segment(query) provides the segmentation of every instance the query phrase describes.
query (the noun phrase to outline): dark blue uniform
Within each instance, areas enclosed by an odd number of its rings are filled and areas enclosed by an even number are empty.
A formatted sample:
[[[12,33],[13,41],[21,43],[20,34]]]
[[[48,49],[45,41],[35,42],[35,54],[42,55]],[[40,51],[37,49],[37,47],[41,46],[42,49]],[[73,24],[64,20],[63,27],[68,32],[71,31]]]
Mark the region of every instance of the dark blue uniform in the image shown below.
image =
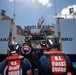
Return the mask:
[[[34,48],[30,45],[32,44],[24,43],[25,44],[21,45],[21,50],[20,48],[19,54],[22,55],[30,61],[32,65],[32,71],[34,74],[34,70],[36,67],[37,63],[36,62],[36,58]]]
[[[26,72],[32,68],[32,67],[28,59],[24,58],[20,59],[21,64],[20,62],[20,75],[26,75]],[[2,63],[1,61],[0,70],[0,74],[4,75],[8,75],[8,60],[6,58]],[[11,69],[12,69],[12,68],[11,67]]]
[[[67,72],[73,72],[74,69],[73,69],[73,66],[70,59],[69,59],[69,57],[64,54],[61,54],[61,53],[56,53],[54,54],[53,52],[52,54],[49,55],[49,54],[44,55],[42,57],[40,57],[40,59],[38,60],[38,70],[39,70],[39,75],[43,74],[43,75],[67,75]],[[54,57],[53,56],[55,56],[56,60],[53,59]],[[63,61],[61,61],[62,58],[64,58],[64,60]],[[57,61],[58,59],[60,59],[60,61]],[[57,58],[58,56],[59,58]],[[62,58],[60,58],[61,56]],[[60,65],[61,67],[59,67]],[[64,61],[65,60],[65,62]],[[51,51],[50,51],[51,52]],[[52,57],[51,57],[52,56]],[[55,61],[55,62],[54,62]]]

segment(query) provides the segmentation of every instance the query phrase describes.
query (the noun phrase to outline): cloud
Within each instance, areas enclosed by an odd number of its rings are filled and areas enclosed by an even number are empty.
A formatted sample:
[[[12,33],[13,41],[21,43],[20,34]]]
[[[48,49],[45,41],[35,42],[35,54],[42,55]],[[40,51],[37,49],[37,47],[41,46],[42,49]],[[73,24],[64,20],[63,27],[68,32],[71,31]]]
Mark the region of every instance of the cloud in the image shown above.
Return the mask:
[[[51,4],[49,0],[39,0],[37,1],[43,5],[43,6],[47,6],[48,7],[52,6],[52,2]],[[17,2],[24,2],[27,1],[25,2],[29,1],[27,2],[32,1],[30,2],[35,3],[35,0],[7,0],[10,2],[16,1]]]
[[[15,0],[8,0],[9,2],[13,2]]]
[[[61,14],[59,14],[56,16],[67,18],[71,18],[76,17],[76,5],[71,5],[73,6],[69,6],[67,7],[62,9],[60,13]],[[72,14],[70,14],[69,10],[70,8],[74,8],[72,9],[74,10]],[[74,15],[74,16],[73,17],[73,15]]]
[[[31,0],[7,0],[10,2],[16,1],[17,2],[22,2],[31,1]],[[33,0],[32,0],[32,2],[35,1]]]
[[[7,1],[12,2],[16,1],[17,2],[22,1],[24,0],[9,0]]]
[[[14,2],[15,1],[21,3],[22,1],[22,3],[26,2],[30,2],[35,3],[35,0],[7,0],[10,2]]]
[[[49,7],[53,5],[48,1],[50,0],[38,0],[40,4],[41,3],[44,7],[45,5]]]
[[[33,3],[36,1],[32,0]]]

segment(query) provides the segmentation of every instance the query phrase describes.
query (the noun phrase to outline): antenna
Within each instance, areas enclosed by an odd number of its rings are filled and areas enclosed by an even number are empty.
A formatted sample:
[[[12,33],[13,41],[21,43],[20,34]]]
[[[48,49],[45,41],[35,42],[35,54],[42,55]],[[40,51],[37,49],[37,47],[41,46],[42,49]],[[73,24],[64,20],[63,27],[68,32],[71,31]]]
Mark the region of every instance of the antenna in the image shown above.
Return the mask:
[[[55,6],[55,16],[57,16],[57,13],[56,8],[57,10],[56,5],[56,1],[54,0]]]
[[[13,13],[14,20],[14,24],[15,22],[15,7],[16,1],[14,0],[14,15]]]
[[[45,26],[46,24],[46,5],[45,7]]]

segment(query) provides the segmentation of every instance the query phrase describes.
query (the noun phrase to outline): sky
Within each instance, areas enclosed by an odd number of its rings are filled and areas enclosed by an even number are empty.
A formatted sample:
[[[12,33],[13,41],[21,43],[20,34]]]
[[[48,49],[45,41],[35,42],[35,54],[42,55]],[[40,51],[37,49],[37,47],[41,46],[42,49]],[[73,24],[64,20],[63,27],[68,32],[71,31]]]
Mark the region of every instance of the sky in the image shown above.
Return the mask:
[[[74,9],[73,12],[76,12],[76,0],[0,0],[0,10],[2,10],[2,9],[6,11],[6,13],[5,14],[9,16],[9,17],[14,19],[15,20],[15,24],[18,25],[19,25],[23,28],[25,27],[23,26],[32,25],[37,25],[39,17],[40,18],[45,18],[46,22],[46,25],[51,25],[56,23],[55,15],[57,12],[57,16],[61,16],[61,14],[64,18],[66,16],[64,15],[69,15],[69,8],[73,8]],[[72,13],[71,15],[66,18],[68,18],[72,17]],[[15,17],[12,15],[15,14]]]

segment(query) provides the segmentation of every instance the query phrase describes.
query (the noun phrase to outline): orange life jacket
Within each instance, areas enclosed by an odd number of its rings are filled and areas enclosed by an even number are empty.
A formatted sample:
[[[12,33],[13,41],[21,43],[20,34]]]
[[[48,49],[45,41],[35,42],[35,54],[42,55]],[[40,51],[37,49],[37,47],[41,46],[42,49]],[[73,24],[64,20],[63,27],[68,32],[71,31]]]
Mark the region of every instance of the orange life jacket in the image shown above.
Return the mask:
[[[64,56],[64,52],[56,50],[50,50],[49,53],[50,53],[50,57],[51,69],[52,74],[61,75],[65,75],[67,70],[67,66],[66,61]]]
[[[72,75],[72,73],[68,72],[68,74],[66,75]]]
[[[20,66],[21,60],[19,60],[23,58],[23,56],[17,55],[13,55],[11,56],[10,56],[6,58],[8,62],[8,75],[20,75]]]

